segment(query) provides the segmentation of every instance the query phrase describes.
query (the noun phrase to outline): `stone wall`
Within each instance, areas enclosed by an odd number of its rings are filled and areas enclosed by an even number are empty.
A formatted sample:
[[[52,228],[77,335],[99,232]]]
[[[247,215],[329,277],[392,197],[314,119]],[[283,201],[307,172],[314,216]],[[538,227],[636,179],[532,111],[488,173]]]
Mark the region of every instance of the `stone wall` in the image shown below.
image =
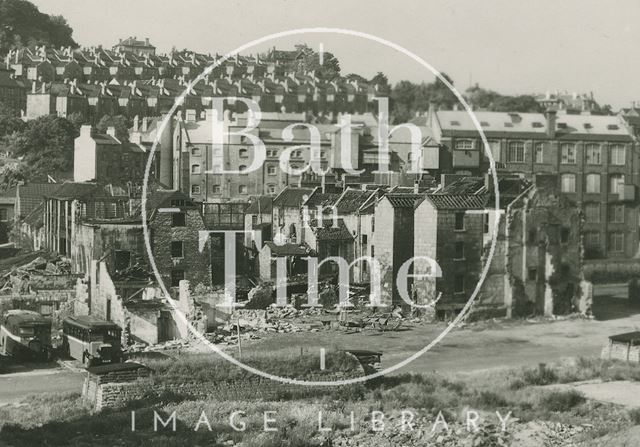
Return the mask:
[[[111,382],[99,381],[89,375],[85,381],[83,388],[83,397],[95,406],[95,410],[122,407],[130,402],[143,399],[151,401],[156,401],[167,395],[178,395],[183,399],[214,399],[218,401],[253,400],[271,400],[300,398],[323,395],[341,388],[340,386],[329,386],[315,387],[287,384],[255,375],[243,380],[232,380],[209,383],[183,381],[179,383],[168,383],[160,381],[152,376],[148,378],[137,378],[133,372],[131,381],[119,380]],[[332,381],[349,379],[358,376],[362,372],[346,373],[335,372],[324,374],[312,374],[303,378],[308,381]]]

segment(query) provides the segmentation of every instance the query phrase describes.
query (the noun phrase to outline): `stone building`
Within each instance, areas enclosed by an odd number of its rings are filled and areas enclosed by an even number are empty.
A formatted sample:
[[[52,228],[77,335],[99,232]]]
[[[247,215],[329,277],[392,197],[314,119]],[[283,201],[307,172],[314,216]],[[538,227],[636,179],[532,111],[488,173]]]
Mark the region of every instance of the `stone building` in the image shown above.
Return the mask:
[[[143,40],[139,40],[135,37],[130,37],[126,39],[119,39],[119,42],[113,48],[114,51],[119,52],[130,52],[136,55],[155,55],[156,47],[151,44],[148,38],[146,38]]]
[[[112,183],[117,184],[142,184],[143,180],[147,156],[144,148],[140,145],[116,139],[114,127],[109,127],[106,134],[101,134],[93,130],[91,126],[83,125],[79,136],[74,141],[74,182],[95,181],[102,184]]]
[[[639,161],[633,130],[618,116],[557,114],[554,110],[543,113],[514,113],[477,111],[476,115],[488,140],[494,160],[507,171],[532,180],[536,173],[556,173],[560,193],[580,206],[585,216],[583,231],[586,259],[628,259],[636,257],[639,245],[637,189],[640,184],[638,169]],[[445,149],[440,158],[442,172],[470,175],[484,175],[490,165],[481,140],[468,114],[463,111],[437,111],[426,117],[420,117],[419,122],[426,120],[435,128],[434,133]]]
[[[427,275],[424,280],[416,280],[414,284],[414,297],[423,305],[432,300],[438,300],[436,304],[436,315],[441,318],[458,313],[471,296],[480,278],[483,255],[483,236],[486,229],[484,211],[486,196],[473,194],[452,194],[444,192],[425,194],[415,206],[413,255],[416,259],[412,270],[418,275]],[[437,261],[437,268],[431,263],[428,259]]]

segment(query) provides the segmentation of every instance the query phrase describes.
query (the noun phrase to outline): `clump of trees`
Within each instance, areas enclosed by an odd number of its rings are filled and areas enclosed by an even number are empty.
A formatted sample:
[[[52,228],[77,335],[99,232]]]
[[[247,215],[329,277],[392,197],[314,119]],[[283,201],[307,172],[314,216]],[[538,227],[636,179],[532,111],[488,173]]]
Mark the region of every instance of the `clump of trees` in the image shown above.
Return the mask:
[[[5,54],[10,50],[35,45],[70,46],[74,48],[78,46],[72,36],[73,31],[63,16],[51,16],[40,12],[36,6],[27,0],[0,0],[0,54]]]

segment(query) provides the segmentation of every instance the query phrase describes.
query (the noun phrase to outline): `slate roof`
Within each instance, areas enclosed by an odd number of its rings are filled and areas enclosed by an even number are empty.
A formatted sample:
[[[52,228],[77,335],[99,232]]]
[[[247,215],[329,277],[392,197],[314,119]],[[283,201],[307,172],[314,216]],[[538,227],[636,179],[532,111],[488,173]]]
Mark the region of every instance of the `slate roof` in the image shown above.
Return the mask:
[[[569,138],[575,135],[583,139],[595,139],[605,136],[610,140],[627,141],[632,140],[632,136],[622,121],[621,117],[613,115],[585,115],[561,114],[556,116],[556,139]],[[506,134],[520,134],[524,136],[528,135],[538,138],[546,138],[547,132],[547,119],[543,113],[526,113],[473,111],[487,137]],[[477,136],[478,132],[471,119],[470,115],[465,111],[437,111],[437,118],[440,128],[448,133],[456,133],[473,135]]]
[[[314,192],[304,204],[305,205],[314,209],[318,206],[328,207],[334,205],[336,200],[340,197],[340,194],[332,193],[323,193],[318,190]]]
[[[272,211],[273,196],[264,195],[262,196],[255,196],[250,199],[250,204],[245,210],[245,214],[257,215],[258,214],[270,214]]]
[[[396,194],[390,193],[385,196],[389,201],[394,208],[414,208],[415,204],[423,199],[425,195],[419,194]]]
[[[338,214],[350,214],[356,212],[371,196],[375,194],[375,190],[369,190],[365,191],[353,189],[346,189],[340,198],[335,204]]]
[[[276,197],[273,201],[273,206],[292,207],[297,208],[301,206],[304,201],[304,196],[310,196],[314,190],[309,188],[305,188],[285,187]]]
[[[17,195],[19,198],[20,217],[25,217],[31,214],[44,200],[45,196],[56,193],[61,186],[61,184],[51,183],[28,183],[23,185],[19,185],[18,188]]]
[[[471,194],[437,194],[428,194],[426,197],[434,206],[437,209],[484,209],[487,196],[484,194],[479,195]]]
[[[45,197],[53,198],[62,200],[79,199],[79,200],[86,199],[93,197],[108,196],[113,196],[108,192],[106,190],[106,186],[86,182],[66,182],[61,184],[55,189],[57,190],[45,194]],[[120,188],[116,188],[114,195],[124,194],[124,191],[120,190]]]

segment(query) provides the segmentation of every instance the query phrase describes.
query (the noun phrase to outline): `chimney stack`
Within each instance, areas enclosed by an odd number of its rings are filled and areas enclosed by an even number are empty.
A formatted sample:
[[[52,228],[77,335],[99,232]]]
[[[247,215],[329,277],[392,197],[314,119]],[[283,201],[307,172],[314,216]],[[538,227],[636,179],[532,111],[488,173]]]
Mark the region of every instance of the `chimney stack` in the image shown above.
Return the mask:
[[[556,125],[557,111],[550,109],[545,110],[546,126],[546,132],[548,137],[554,139],[556,132]]]
[[[109,126],[106,131],[106,134],[114,138],[116,138],[115,127],[111,126]]]

